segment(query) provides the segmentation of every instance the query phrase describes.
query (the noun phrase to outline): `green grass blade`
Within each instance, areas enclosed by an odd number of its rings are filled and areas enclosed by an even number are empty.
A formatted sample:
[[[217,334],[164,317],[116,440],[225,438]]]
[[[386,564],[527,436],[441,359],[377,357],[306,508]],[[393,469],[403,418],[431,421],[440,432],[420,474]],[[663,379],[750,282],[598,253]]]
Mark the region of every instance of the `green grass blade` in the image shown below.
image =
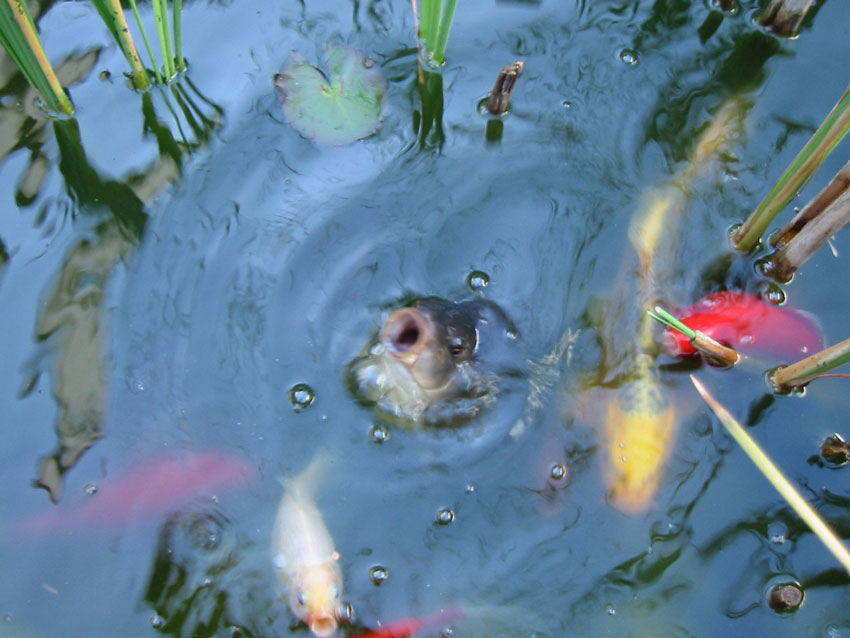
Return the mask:
[[[795,387],[802,386],[822,374],[850,362],[850,339],[847,339],[786,367],[778,369],[772,376],[771,380],[780,391],[787,391]]]
[[[153,51],[143,23],[135,0],[129,0],[132,9],[138,25],[147,52],[153,68],[157,83],[164,84],[162,76],[159,70],[159,66]]]
[[[827,524],[783,474],[749,434],[694,376],[689,375],[697,390],[727,430],[759,469],[800,517],[818,537],[850,574],[850,553],[841,541]]]
[[[747,252],[754,247],[775,217],[800,191],[835,147],[850,130],[850,86],[848,88],[821,125],[781,176],[776,184],[746,222],[737,230],[733,238],[733,243],[738,250]]]
[[[436,63],[441,64],[444,62],[447,45],[449,36],[458,2],[455,0],[447,0],[442,13],[432,52],[433,58]]]
[[[443,0],[421,0],[420,27],[420,39],[425,42],[430,51],[434,43],[439,25],[440,16]]]
[[[182,72],[187,69],[183,52],[182,31],[182,0],[173,0],[173,21],[176,62],[177,71]]]
[[[176,73],[171,45],[171,38],[166,0],[153,0],[153,6],[159,41],[161,50],[164,60],[164,73],[169,81]]]
[[[73,105],[60,83],[45,53],[33,21],[25,3],[14,0],[0,0],[0,41],[30,83],[42,96],[49,109],[69,115],[74,113]]]
[[[697,333],[660,306],[655,306],[654,311],[647,311],[648,314],[654,319],[664,325],[680,332],[690,339],[694,339]]]
[[[131,35],[119,0],[92,0],[93,4],[120,47],[131,68],[134,85],[139,90],[144,90],[150,87],[148,75],[141,61]]]

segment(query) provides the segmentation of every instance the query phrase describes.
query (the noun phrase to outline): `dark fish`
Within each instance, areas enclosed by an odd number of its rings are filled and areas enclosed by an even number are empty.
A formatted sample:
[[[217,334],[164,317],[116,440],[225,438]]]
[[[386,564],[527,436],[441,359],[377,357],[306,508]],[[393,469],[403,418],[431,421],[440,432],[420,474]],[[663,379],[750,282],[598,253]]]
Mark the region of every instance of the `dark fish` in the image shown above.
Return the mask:
[[[471,418],[493,399],[496,391],[500,361],[499,345],[503,346],[515,339],[515,332],[504,312],[493,302],[482,300],[454,303],[435,298],[422,298],[411,305],[393,310],[387,318],[376,341],[372,342],[366,353],[352,363],[352,382],[358,395],[377,406],[382,412],[415,424],[451,424]]]

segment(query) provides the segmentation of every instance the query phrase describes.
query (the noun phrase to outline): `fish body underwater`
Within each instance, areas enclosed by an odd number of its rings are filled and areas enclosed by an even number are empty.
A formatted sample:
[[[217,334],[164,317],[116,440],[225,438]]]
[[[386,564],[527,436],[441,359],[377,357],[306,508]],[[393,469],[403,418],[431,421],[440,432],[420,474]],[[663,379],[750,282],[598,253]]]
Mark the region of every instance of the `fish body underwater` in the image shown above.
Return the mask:
[[[253,480],[255,473],[253,468],[245,462],[218,451],[204,451],[181,456],[150,459],[139,463],[114,477],[107,477],[88,498],[88,502],[82,505],[76,500],[19,523],[14,527],[20,532],[51,531],[68,531],[87,528],[114,528],[162,516],[195,498],[212,496],[220,491],[246,485]]]
[[[455,303],[436,298],[421,298],[410,305],[393,310],[388,316],[377,339],[370,343],[365,353],[350,365],[352,385],[356,394],[367,402],[375,405],[379,412],[409,425],[457,425],[474,417],[493,400],[497,391],[500,369],[511,362],[510,343],[515,340],[515,330],[503,310],[493,302],[479,299]]]
[[[278,508],[272,534],[272,560],[280,578],[285,599],[296,616],[307,624],[314,635],[321,638],[333,635],[338,627],[337,615],[342,593],[342,575],[334,542],[314,499],[314,489],[326,467],[324,456],[320,455],[300,475],[285,482],[285,489]]]
[[[775,356],[791,359],[799,359],[823,349],[822,331],[816,319],[811,315],[803,311],[773,305],[756,296],[740,291],[722,291],[705,296],[692,306],[682,311],[681,321],[694,330],[699,330],[716,340],[744,353]],[[672,356],[690,356],[699,354],[685,335],[668,328],[662,336],[662,346]]]

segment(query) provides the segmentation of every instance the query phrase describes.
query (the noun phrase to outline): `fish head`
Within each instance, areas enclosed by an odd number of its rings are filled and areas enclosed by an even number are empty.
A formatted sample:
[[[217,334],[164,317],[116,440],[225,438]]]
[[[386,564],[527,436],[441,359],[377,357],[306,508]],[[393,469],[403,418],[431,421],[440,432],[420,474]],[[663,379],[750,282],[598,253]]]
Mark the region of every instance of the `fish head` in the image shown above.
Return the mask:
[[[289,605],[298,617],[308,624],[312,633],[319,638],[324,638],[334,635],[338,626],[337,615],[341,600],[341,577],[336,561],[332,560],[326,563],[308,566],[301,569],[291,587]]]
[[[352,362],[350,367],[352,386],[358,395],[375,403],[382,412],[415,423],[442,424],[463,422],[474,415],[494,397],[500,372],[511,369],[517,365],[516,354],[510,346],[515,338],[515,331],[503,311],[494,302],[479,299],[455,303],[436,298],[421,298],[410,305],[394,309],[387,317],[376,339],[367,346],[367,353]]]

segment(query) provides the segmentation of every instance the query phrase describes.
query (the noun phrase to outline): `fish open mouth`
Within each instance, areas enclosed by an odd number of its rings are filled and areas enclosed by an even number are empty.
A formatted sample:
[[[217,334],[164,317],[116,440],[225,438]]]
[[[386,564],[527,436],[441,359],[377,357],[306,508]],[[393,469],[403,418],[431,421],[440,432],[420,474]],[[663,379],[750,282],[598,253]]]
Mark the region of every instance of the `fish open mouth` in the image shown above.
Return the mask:
[[[407,363],[413,363],[426,344],[429,340],[428,335],[433,331],[428,320],[422,312],[413,308],[401,308],[392,312],[387,319],[381,333],[381,342],[391,355]]]
[[[314,615],[310,620],[309,626],[312,633],[319,638],[324,638],[335,635],[338,625],[336,618],[332,614],[326,613]]]

